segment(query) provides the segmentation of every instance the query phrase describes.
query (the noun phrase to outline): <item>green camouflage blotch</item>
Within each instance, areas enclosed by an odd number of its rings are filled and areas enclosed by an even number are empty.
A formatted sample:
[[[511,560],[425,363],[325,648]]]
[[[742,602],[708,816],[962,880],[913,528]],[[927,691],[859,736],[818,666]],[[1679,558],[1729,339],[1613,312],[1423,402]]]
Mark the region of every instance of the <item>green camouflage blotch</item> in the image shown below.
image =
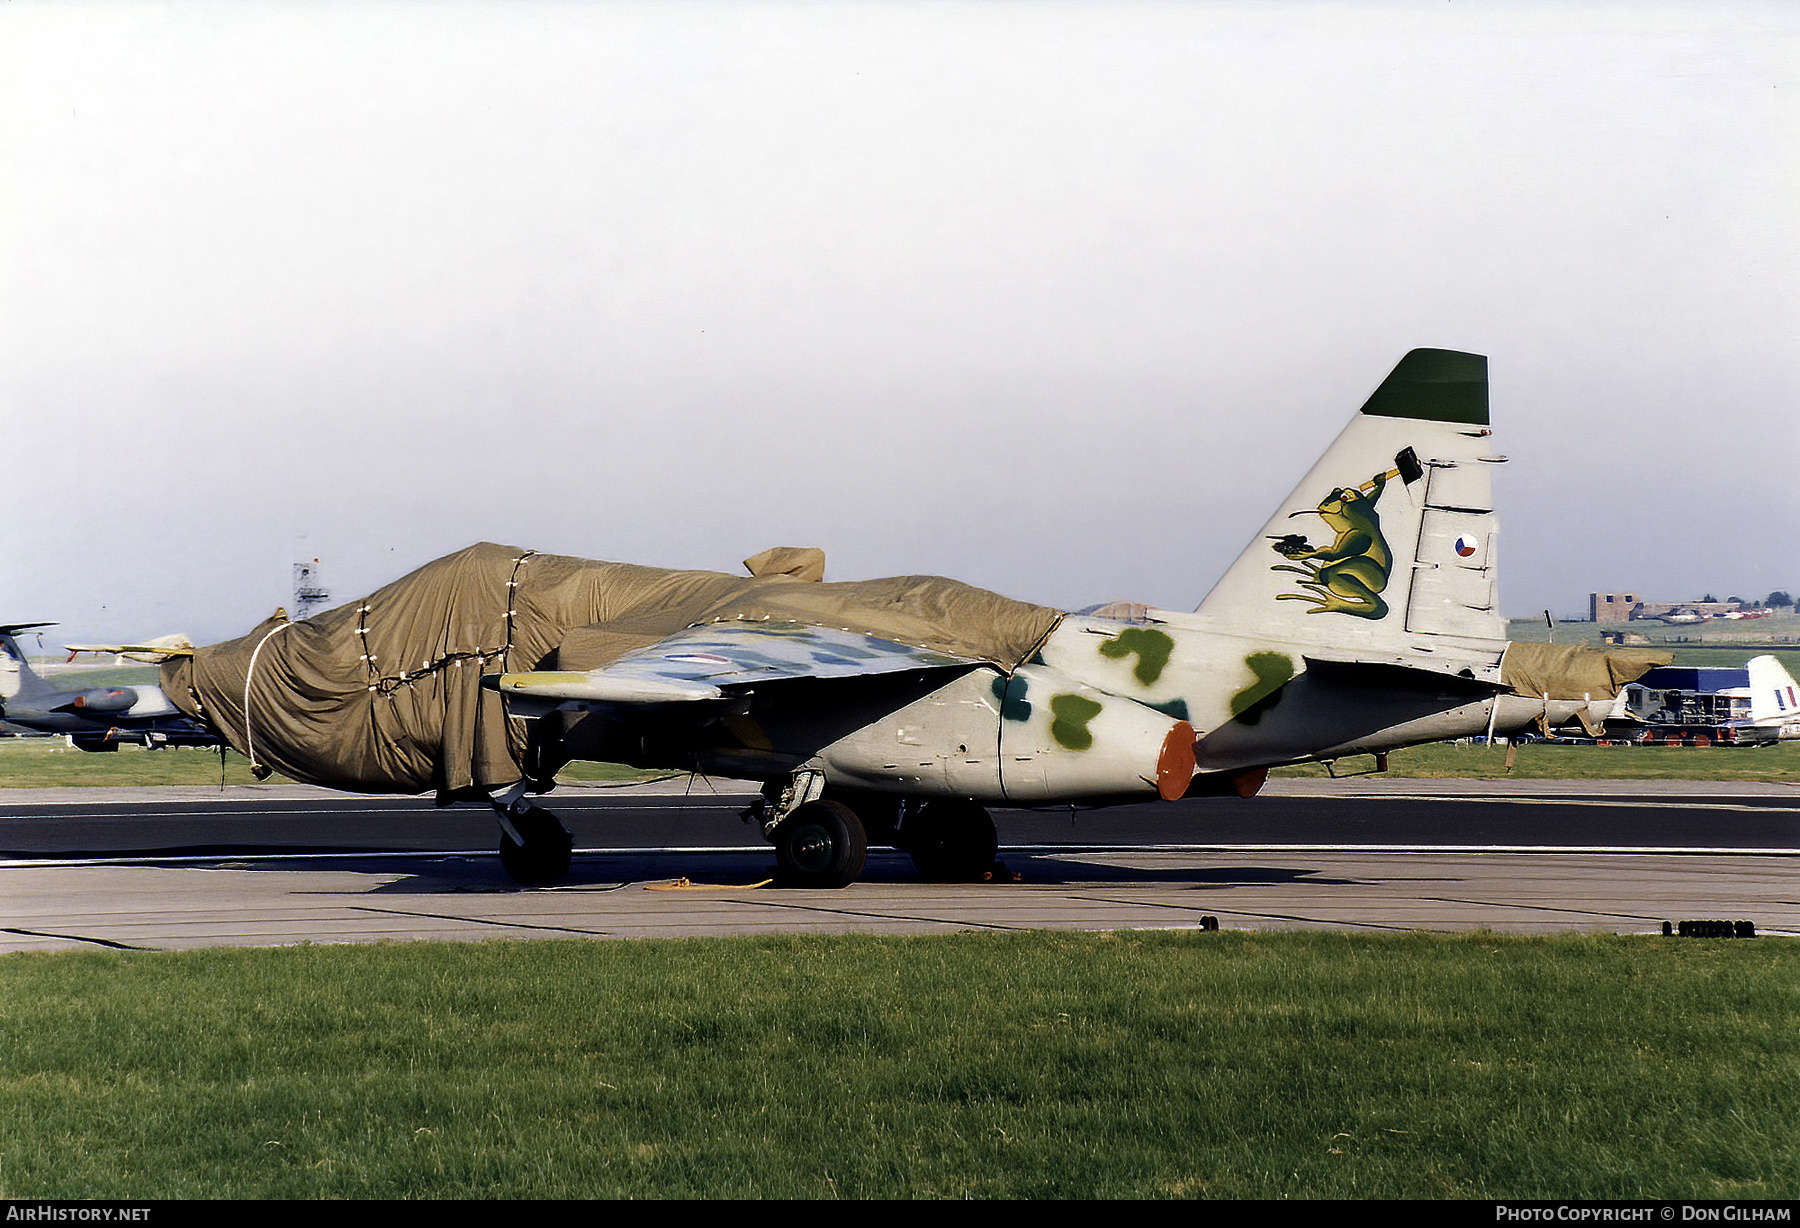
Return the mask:
[[[1167,664],[1174,646],[1173,638],[1163,631],[1145,628],[1129,628],[1099,645],[1099,652],[1108,658],[1119,659],[1135,653],[1138,659],[1133,672],[1139,683],[1148,686],[1157,681]]]
[[[1028,684],[1025,678],[1015,675],[1010,678],[997,676],[992,681],[991,688],[998,704],[1002,719],[1018,722],[1029,721],[1033,705],[1025,698]]]
[[[1273,708],[1280,698],[1280,688],[1295,676],[1292,659],[1286,654],[1270,652],[1249,654],[1244,661],[1255,676],[1256,680],[1233,696],[1230,705],[1232,716],[1247,726],[1257,724],[1264,713]]]
[[[1145,704],[1145,706],[1177,720],[1186,721],[1190,719],[1188,708],[1184,699],[1178,698],[1162,703]]]
[[[1102,704],[1079,695],[1063,694],[1052,698],[1050,705],[1054,718],[1049,729],[1053,737],[1064,748],[1077,751],[1089,749],[1093,743],[1093,736],[1087,727],[1089,721],[1102,710]]]

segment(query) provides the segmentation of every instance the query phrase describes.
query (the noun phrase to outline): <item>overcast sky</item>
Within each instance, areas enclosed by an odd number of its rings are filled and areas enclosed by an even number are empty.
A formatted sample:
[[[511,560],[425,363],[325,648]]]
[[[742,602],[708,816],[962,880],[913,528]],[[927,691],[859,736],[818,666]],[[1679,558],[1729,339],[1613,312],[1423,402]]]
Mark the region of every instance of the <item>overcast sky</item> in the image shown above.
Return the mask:
[[[1120,598],[1191,609],[1403,352],[1429,345],[1490,355],[1505,613],[1581,612],[1594,588],[1672,599],[1800,588],[1800,6],[1770,3],[669,3],[39,4],[0,7],[0,414],[9,429],[0,620],[61,619],[48,642],[186,631],[202,643],[240,634],[290,596],[292,562],[317,557],[338,601],[357,597],[438,555],[482,539],[595,558],[724,570],[774,544],[823,545],[832,579],[930,571],[1066,608]]]

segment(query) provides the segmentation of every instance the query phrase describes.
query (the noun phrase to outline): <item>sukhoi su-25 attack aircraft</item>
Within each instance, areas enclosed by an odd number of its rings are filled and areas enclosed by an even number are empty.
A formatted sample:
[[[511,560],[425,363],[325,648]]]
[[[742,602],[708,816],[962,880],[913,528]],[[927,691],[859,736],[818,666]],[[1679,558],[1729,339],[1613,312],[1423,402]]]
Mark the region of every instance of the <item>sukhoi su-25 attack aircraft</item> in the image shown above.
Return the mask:
[[[870,841],[907,849],[926,878],[971,878],[992,865],[997,840],[986,806],[1087,806],[1257,791],[1270,767],[1605,713],[1618,689],[1613,654],[1508,644],[1496,605],[1487,365],[1480,355],[1423,348],[1406,354],[1194,613],[1124,606],[1078,615],[1022,603],[936,576],[825,584],[818,550],[780,548],[748,560],[750,578],[595,562],[484,544],[437,561],[361,601],[295,624],[278,615],[244,637],[164,666],[164,690],[266,769],[338,787],[490,800],[500,817],[502,862],[517,879],[541,882],[567,873],[572,841],[557,819],[531,800],[572,757],[758,781],[763,794],[749,815],[774,845],[784,882],[838,888],[859,876]],[[1589,654],[1578,677],[1568,654]]]
[[[869,837],[908,847],[927,876],[958,877],[992,862],[996,836],[984,806],[1096,805],[1211,793],[1254,794],[1271,765],[1376,751],[1518,725],[1538,715],[1538,702],[1509,695],[1499,668],[1508,643],[1496,608],[1490,436],[1485,357],[1421,348],[1403,359],[1193,614],[1149,609],[1129,618],[1066,613],[1013,668],[834,627],[714,622],[691,627],[590,671],[508,672],[483,679],[526,719],[575,710],[596,714],[612,734],[595,747],[616,756],[648,727],[671,753],[643,760],[765,779],[759,817],[791,881],[840,886],[858,876]],[[849,722],[819,719],[826,710],[855,714]]]

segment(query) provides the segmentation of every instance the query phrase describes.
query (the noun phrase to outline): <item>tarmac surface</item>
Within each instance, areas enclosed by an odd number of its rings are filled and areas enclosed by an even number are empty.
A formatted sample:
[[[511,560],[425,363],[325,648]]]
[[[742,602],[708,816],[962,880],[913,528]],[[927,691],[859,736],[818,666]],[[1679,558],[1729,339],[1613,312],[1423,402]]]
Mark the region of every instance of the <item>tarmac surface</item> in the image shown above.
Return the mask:
[[[1659,933],[1664,920],[1752,920],[1759,934],[1800,935],[1800,787],[1701,783],[1387,780],[1275,780],[1260,798],[1121,808],[1095,817],[996,810],[1009,882],[921,884],[904,854],[872,849],[864,879],[841,891],[779,890],[765,884],[773,856],[752,830],[730,819],[748,798],[734,782],[563,789],[549,799],[578,837],[572,878],[553,887],[520,888],[505,877],[492,853],[493,821],[481,808],[437,812],[419,798],[356,798],[297,786],[230,789],[5,790],[0,807],[0,951],[114,948],[161,949],[333,942],[565,937],[617,938],[812,932],[932,933],[974,929],[1198,928],[1210,917],[1223,929],[1297,929]]]

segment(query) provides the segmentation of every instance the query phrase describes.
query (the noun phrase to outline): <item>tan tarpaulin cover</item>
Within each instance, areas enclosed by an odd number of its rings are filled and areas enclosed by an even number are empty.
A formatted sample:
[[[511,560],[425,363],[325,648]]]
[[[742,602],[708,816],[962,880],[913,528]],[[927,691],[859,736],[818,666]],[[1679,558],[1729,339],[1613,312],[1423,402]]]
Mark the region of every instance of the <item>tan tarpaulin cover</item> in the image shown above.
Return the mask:
[[[1501,680],[1517,693],[1537,699],[1547,692],[1550,699],[1569,700],[1610,698],[1652,668],[1672,661],[1672,654],[1662,650],[1606,647],[1601,649],[1579,646],[1510,642],[1501,663]]]
[[[202,648],[162,666],[161,685],[181,710],[212,725],[248,758],[298,780],[358,791],[446,794],[507,785],[523,776],[524,722],[507,720],[500,695],[479,688],[480,675],[546,668],[590,670],[698,621],[776,619],[843,628],[1013,668],[1052,630],[1061,613],[935,576],[822,584],[823,555],[813,549],[777,548],[749,561],[764,574],[750,577],[592,561],[483,543],[438,560],[364,598],[297,624],[273,617],[242,638]]]

